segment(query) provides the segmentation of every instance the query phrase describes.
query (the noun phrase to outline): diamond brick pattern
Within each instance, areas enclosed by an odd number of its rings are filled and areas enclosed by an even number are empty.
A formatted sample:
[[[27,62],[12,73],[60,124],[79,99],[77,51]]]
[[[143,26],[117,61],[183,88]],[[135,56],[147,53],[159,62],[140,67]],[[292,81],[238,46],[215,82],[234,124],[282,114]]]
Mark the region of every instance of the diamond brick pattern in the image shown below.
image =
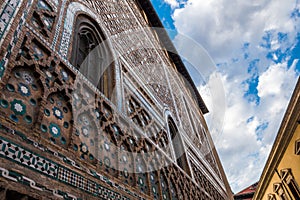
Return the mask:
[[[42,173],[51,177],[55,178],[57,174],[58,165],[55,164],[47,160],[28,151],[12,143],[6,141],[0,138],[0,155],[4,157],[14,161],[27,167],[38,171]]]

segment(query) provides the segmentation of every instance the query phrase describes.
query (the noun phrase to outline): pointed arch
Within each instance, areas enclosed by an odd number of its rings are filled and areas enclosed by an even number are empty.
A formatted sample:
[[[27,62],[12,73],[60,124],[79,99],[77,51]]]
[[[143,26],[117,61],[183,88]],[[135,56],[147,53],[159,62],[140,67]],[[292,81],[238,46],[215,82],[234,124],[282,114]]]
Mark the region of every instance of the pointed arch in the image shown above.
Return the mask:
[[[137,154],[135,158],[135,164],[136,178],[136,182],[137,186],[142,193],[149,195],[149,182],[147,170],[147,166],[146,162],[141,154]]]
[[[0,91],[0,115],[9,119],[15,123],[20,125],[24,128],[34,129],[37,120],[41,102],[41,99],[44,94],[44,89],[39,79],[39,77],[34,71],[35,65],[28,66],[26,63],[24,66],[18,66],[12,69],[12,72],[5,85]],[[30,130],[27,132],[31,134]]]
[[[182,169],[188,174],[191,175],[191,174],[188,163],[181,137],[173,119],[169,116],[167,119],[168,124],[168,128],[173,146],[174,154],[178,166]]]
[[[134,164],[134,157],[132,153],[131,143],[129,142],[129,138],[128,140],[123,141],[121,145],[120,144],[119,154],[119,158],[118,163],[120,178],[123,182],[124,183],[131,186],[135,186],[136,185],[135,181]]]
[[[114,81],[114,61],[111,50],[102,31],[102,30],[96,20],[86,14],[79,14],[76,18],[74,27],[73,36],[72,51],[70,60],[71,64],[105,95],[109,98],[113,95],[110,93],[112,93]]]
[[[69,104],[69,100],[65,92],[66,91],[55,91],[57,92],[50,93],[47,98],[46,104],[43,108],[43,114],[41,122],[40,128],[42,132],[42,137],[49,139],[52,143],[65,148],[69,147],[70,142],[71,134],[73,130],[73,114],[71,105]]]
[[[104,39],[104,37],[100,30],[101,30],[97,23],[90,17],[89,16],[84,14],[81,14],[77,16],[74,29],[73,40],[73,45],[72,49],[71,62],[75,68],[80,69],[81,65],[90,52],[100,44]]]
[[[179,199],[177,194],[176,185],[174,182],[174,181],[171,177],[170,183],[170,187],[171,199],[174,200],[178,200]]]
[[[167,200],[170,199],[170,195],[169,191],[170,192],[169,188],[168,179],[162,169],[160,172],[160,185],[161,189],[162,197],[163,200]]]

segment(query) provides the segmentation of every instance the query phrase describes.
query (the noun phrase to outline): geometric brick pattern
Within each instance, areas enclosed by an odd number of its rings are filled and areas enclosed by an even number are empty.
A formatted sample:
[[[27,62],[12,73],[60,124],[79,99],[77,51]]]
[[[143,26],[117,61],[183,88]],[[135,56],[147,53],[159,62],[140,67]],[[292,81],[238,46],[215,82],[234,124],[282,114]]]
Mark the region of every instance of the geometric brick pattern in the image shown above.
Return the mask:
[[[87,179],[69,170],[63,168],[59,168],[58,174],[58,178],[59,180],[64,182],[81,189],[93,194],[97,193],[97,184],[94,182],[90,181]]]
[[[58,165],[53,163],[48,160],[34,154],[10,142],[5,141],[4,139],[0,138],[0,154],[1,156],[9,159],[14,161],[27,167],[38,171],[44,174],[53,178],[56,178],[57,173]]]
[[[16,12],[18,11],[20,3],[23,1],[19,0],[10,0],[5,4],[3,9],[1,13],[0,11],[0,39],[4,38],[5,36],[6,31],[9,27],[11,25],[11,21],[15,15]],[[1,45],[1,40],[0,43]]]
[[[101,198],[106,199],[113,199],[128,200],[129,198],[122,195],[117,192],[108,189],[102,186],[97,183],[86,178],[56,163],[44,158],[21,147],[20,147],[13,143],[5,140],[5,139],[0,137],[0,156],[13,161],[17,163],[39,172],[52,178],[68,184],[72,186],[94,195]]]
[[[10,41],[10,43],[9,43],[4,51],[5,52],[5,56],[0,60],[0,81],[3,75],[9,59],[11,56],[13,47],[15,46],[18,41],[21,31],[22,28],[25,23],[28,12],[32,4],[32,0],[28,0],[27,3],[26,8],[23,13],[19,21],[19,23],[13,34],[13,36]],[[3,30],[0,31],[1,36],[0,39],[0,48],[5,38],[7,29],[11,24],[11,19],[13,19],[15,15],[9,15],[9,19],[5,19],[6,24],[7,25],[3,24],[1,26],[3,25]],[[15,0],[12,1],[7,1],[6,9],[7,8],[13,9],[15,14],[20,5],[16,6],[17,2],[18,4],[20,3]],[[4,18],[3,15],[7,15],[7,11],[3,11],[1,14],[2,22],[3,22]],[[6,22],[10,21],[10,23]]]

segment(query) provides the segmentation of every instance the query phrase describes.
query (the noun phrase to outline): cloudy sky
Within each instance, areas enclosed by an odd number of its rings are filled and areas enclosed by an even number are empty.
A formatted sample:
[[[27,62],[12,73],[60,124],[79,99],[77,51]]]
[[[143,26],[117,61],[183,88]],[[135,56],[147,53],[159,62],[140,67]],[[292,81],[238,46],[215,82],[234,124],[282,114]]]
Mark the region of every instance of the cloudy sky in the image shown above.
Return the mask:
[[[217,72],[222,82],[225,95],[225,112],[223,118],[222,129],[217,133],[212,133],[229,182],[234,193],[238,192],[244,188],[259,180],[262,171],[286,109],[300,72],[300,64],[298,60],[300,56],[300,6],[298,0],[256,0],[250,1],[222,0],[151,0],[166,28],[174,30],[179,34],[190,37],[207,51],[216,66]],[[210,78],[204,79],[205,83],[196,82],[200,92],[207,104],[211,113],[217,113],[215,103],[211,97]],[[172,35],[175,44],[176,36]],[[185,51],[189,51],[188,45]]]

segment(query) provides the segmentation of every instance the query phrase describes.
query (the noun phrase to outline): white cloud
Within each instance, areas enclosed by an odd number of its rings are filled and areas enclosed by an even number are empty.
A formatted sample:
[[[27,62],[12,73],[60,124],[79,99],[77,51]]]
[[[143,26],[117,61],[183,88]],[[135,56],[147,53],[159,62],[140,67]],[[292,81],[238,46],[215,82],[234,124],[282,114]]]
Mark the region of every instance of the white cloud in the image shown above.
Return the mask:
[[[222,134],[212,132],[214,141],[219,153],[229,181],[234,192],[237,192],[259,180],[260,173],[261,173],[277,132],[288,102],[288,100],[296,82],[296,72],[291,68],[287,69],[286,63],[280,66],[276,65],[275,70],[271,67],[260,76],[262,81],[271,81],[272,73],[280,74],[278,82],[275,87],[281,88],[280,92],[266,93],[261,98],[259,105],[250,104],[244,97],[244,90],[241,84],[241,80],[234,80],[230,79],[225,75],[221,76],[226,96],[226,109],[223,130]],[[205,116],[209,124],[212,123],[209,118],[213,112],[218,112],[212,107],[219,102],[214,102],[211,97],[211,90],[207,87],[212,83],[208,83],[207,85],[199,87],[199,91],[211,112]],[[256,131],[259,126],[266,123],[268,124],[261,139],[259,137]],[[268,90],[268,86],[274,88],[270,85],[266,84],[258,92]],[[276,82],[278,80],[272,80]]]
[[[278,50],[285,52],[288,48],[292,48],[296,41],[297,32],[299,32],[299,26],[295,20],[290,17],[293,10],[298,6],[295,0],[288,0],[284,1],[278,0],[271,1],[265,0],[246,1],[228,0],[209,0],[205,1],[193,0],[188,0],[184,8],[175,9],[173,16],[175,27],[181,34],[191,37],[206,49],[215,62],[222,63],[218,68],[223,82],[226,99],[224,124],[222,135],[212,132],[215,142],[232,189],[236,192],[258,181],[266,160],[279,127],[293,89],[297,80],[297,74],[295,70],[296,60],[290,68],[288,62],[290,57],[281,58],[281,63],[275,63],[267,58],[267,54],[271,53],[273,59],[278,62],[280,57],[271,51]],[[249,102],[245,95],[251,86],[246,81],[254,77],[258,81],[257,92],[259,103]],[[205,102],[210,101],[211,93],[209,86],[212,79],[206,76],[207,85],[197,87]],[[176,45],[187,54],[192,54],[190,46],[179,43],[175,40]],[[209,122],[212,112],[216,112],[213,107],[219,103],[212,101],[206,104],[211,113],[206,116]],[[256,58],[257,64],[249,71],[249,63]],[[282,41],[278,37],[279,32],[287,35],[286,40]],[[249,44],[246,51],[244,47],[245,42]],[[247,58],[243,56],[247,53]]]
[[[272,65],[260,76],[258,86],[258,93],[261,97],[261,101],[259,107],[259,114],[261,118],[269,120],[269,128],[265,132],[263,140],[264,144],[272,144],[274,137],[274,131],[276,134],[280,124],[285,111],[292,92],[296,83],[297,79],[297,74],[295,71],[295,66],[298,62],[298,60],[294,60],[292,66],[288,69],[286,61],[280,64]]]
[[[259,83],[257,88],[258,90],[258,96],[263,97],[265,97],[269,95],[278,95],[286,88],[282,88],[285,86],[284,83],[289,83],[289,80],[293,80],[296,78],[294,77],[289,77],[292,75],[286,76],[289,70],[290,71],[294,71],[294,67],[292,67],[288,70],[287,69],[287,63],[277,63],[279,64],[274,64],[269,67],[268,70],[261,74],[259,78]],[[293,66],[299,61],[295,60],[294,63],[295,63]]]
[[[170,5],[172,9],[179,7],[179,2],[176,1],[178,0],[164,0],[164,2]]]
[[[255,130],[260,120],[256,117],[249,123],[246,121],[253,116],[253,110],[249,109],[247,101],[243,98],[243,94],[242,90],[238,90],[235,83],[230,81],[225,75],[222,78],[226,95],[227,102],[232,102],[226,105],[226,112],[223,130],[222,134],[217,136],[213,135],[214,141],[218,149],[223,165],[227,168],[225,168],[228,178],[232,184],[232,189],[237,190],[242,183],[243,182],[252,182],[257,180],[256,174],[245,173],[245,170],[253,171],[255,167],[254,163],[256,159],[254,155],[260,147],[260,143],[256,139]],[[201,93],[206,103],[209,98],[203,93]],[[217,103],[213,102],[208,104],[210,110],[211,109],[210,105]]]
[[[292,33],[294,27],[293,22],[290,18],[291,11],[295,6],[295,0],[287,0],[283,2],[279,0],[271,1],[253,1],[221,0],[209,0],[205,1],[193,0],[189,0],[186,4],[184,8],[176,9],[173,16],[177,30],[192,37],[205,47],[216,62],[218,62],[229,57],[233,57],[240,53],[241,45],[245,42],[249,42],[254,46],[258,46],[265,31],[272,30],[280,30]]]

